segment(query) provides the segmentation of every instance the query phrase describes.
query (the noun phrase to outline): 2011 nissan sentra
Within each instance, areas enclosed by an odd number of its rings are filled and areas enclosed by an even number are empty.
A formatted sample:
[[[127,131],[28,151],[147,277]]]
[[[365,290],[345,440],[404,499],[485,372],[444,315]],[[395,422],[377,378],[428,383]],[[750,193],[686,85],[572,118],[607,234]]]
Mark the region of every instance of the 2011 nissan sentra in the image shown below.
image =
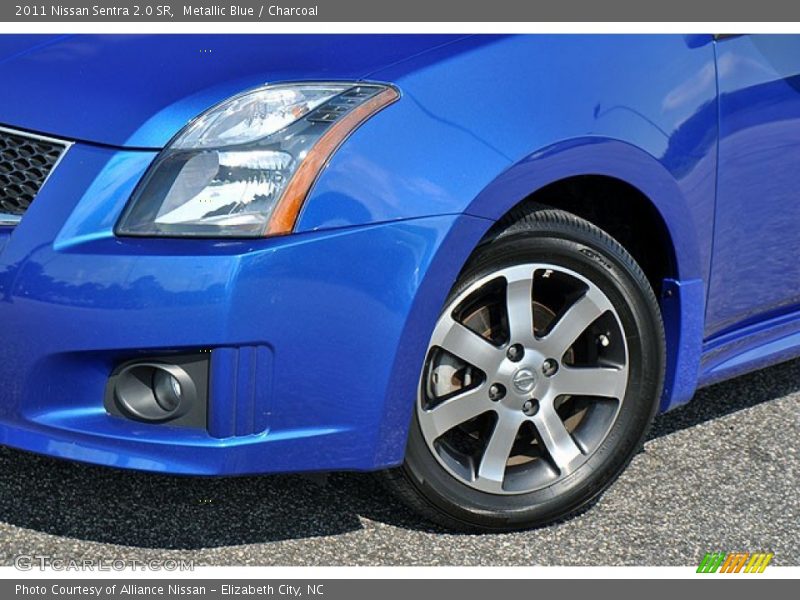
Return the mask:
[[[409,505],[448,527],[493,530],[534,526],[567,516],[589,505],[617,477],[640,447],[655,414],[687,402],[700,387],[800,354],[800,37],[772,35],[424,36],[0,36],[0,444],[63,458],[132,469],[198,475],[347,470],[378,471]]]

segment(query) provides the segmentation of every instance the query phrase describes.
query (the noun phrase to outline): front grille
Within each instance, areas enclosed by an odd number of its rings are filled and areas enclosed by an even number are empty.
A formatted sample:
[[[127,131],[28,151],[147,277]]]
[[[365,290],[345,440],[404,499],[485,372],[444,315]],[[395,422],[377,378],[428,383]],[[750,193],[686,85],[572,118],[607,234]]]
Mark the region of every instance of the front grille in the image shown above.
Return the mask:
[[[50,173],[67,147],[66,143],[30,134],[0,128],[0,213],[17,217],[22,216],[29,207]]]

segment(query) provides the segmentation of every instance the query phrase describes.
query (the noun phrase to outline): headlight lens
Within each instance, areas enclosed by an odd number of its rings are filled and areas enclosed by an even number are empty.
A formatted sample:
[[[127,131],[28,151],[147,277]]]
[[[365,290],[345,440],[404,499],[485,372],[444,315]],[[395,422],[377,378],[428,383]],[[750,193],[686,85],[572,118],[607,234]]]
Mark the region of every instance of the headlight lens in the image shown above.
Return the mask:
[[[398,92],[391,87],[374,84],[331,83],[327,84],[294,84],[267,86],[236,96],[211,109],[190,123],[155,160],[134,194],[116,229],[119,235],[155,236],[251,237],[291,233],[305,197],[330,156],[347,136],[366,119],[398,98]]]

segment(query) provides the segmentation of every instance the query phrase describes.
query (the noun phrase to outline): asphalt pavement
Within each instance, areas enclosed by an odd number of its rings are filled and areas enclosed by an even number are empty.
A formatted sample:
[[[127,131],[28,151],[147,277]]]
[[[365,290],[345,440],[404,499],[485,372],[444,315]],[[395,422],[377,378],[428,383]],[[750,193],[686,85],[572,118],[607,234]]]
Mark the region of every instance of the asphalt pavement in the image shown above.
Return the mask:
[[[63,559],[191,559],[198,565],[694,565],[708,551],[774,551],[773,565],[800,565],[800,361],[794,361],[700,391],[692,403],[658,418],[646,444],[620,479],[590,510],[568,521],[536,530],[517,533],[473,535],[447,533],[421,520],[390,497],[370,475],[336,473],[324,484],[297,475],[225,479],[185,478],[128,472],[55,460],[0,447],[0,564],[9,564],[19,554],[44,554]]]

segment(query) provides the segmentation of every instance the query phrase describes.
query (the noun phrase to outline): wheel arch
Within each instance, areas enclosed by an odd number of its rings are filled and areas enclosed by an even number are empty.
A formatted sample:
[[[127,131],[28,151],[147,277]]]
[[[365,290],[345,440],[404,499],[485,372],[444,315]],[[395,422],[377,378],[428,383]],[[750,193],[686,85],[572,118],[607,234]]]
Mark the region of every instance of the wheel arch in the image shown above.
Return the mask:
[[[704,271],[699,244],[686,199],[674,177],[650,154],[625,142],[606,138],[589,137],[561,142],[531,154],[516,163],[495,178],[466,208],[465,213],[498,221],[528,202],[534,202],[574,212],[613,234],[615,228],[601,218],[600,209],[636,207],[648,218],[647,224],[666,246],[664,257],[666,274],[675,279],[701,278]],[[607,193],[621,190],[625,193],[615,199]],[[591,191],[600,192],[580,198],[577,193]]]

